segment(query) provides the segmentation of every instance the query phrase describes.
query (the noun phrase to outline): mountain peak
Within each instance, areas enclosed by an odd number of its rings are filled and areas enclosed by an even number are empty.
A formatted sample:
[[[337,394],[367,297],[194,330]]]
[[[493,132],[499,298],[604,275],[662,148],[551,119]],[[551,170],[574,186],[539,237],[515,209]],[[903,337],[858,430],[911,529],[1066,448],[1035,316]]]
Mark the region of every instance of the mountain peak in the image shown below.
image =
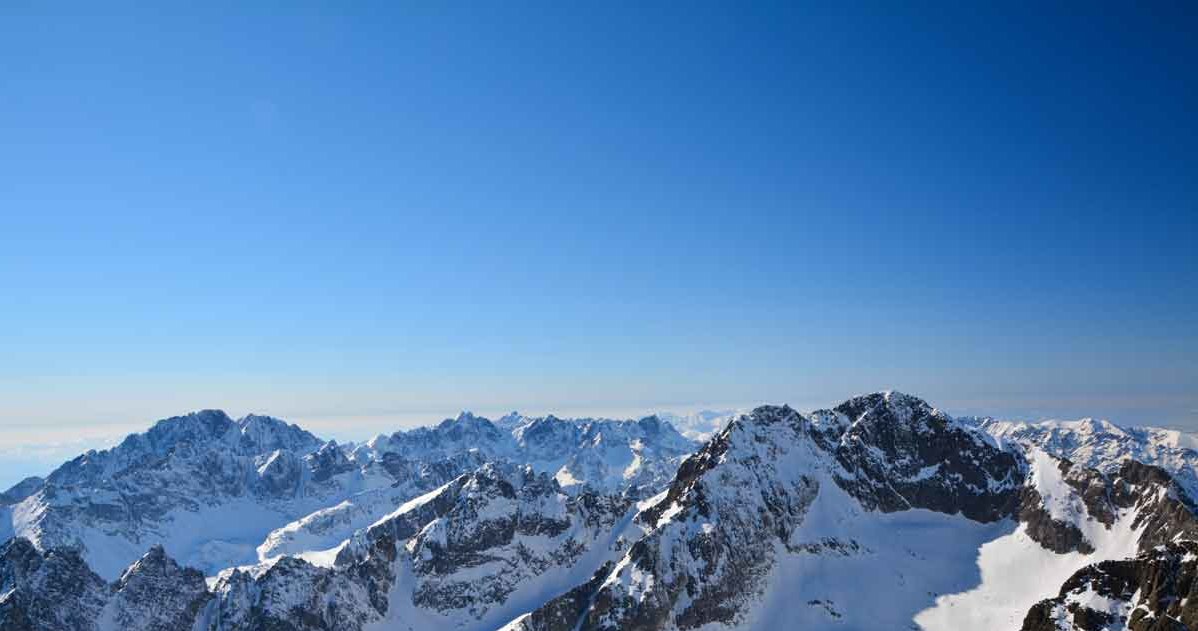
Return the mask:
[[[655,415],[651,415],[642,418],[637,421],[637,423],[647,434],[654,435],[662,431],[665,425],[666,427],[668,424]]]
[[[250,450],[262,453],[282,449],[301,452],[315,451],[324,445],[324,441],[296,425],[271,416],[249,414],[236,422],[241,434],[241,442],[249,445]]]
[[[727,427],[731,427],[741,424],[750,424],[760,426],[774,425],[784,421],[790,421],[803,418],[801,414],[786,404],[780,405],[762,405],[752,409],[749,413],[740,415],[732,420]]]
[[[159,543],[155,543],[149,548],[145,554],[126,569],[122,574],[120,581],[127,582],[134,575],[150,572],[151,573],[161,573],[161,569],[171,562],[163,546]]]
[[[237,424],[242,428],[250,427],[259,425],[270,426],[287,426],[291,424],[273,416],[250,413],[237,420]]]
[[[1088,433],[1095,434],[1105,433],[1120,434],[1124,433],[1123,429],[1117,425],[1107,420],[1089,417],[1079,420],[1079,429]]]
[[[510,429],[514,428],[525,420],[523,416],[517,411],[514,410],[496,420],[495,424],[501,428]]]
[[[171,417],[157,421],[146,434],[151,443],[157,446],[173,439],[187,439],[191,440],[216,437],[221,435],[235,424],[232,418],[221,409],[204,409],[184,415]]]
[[[36,492],[46,482],[43,478],[36,476],[31,476],[22,480],[5,491],[0,493],[0,506],[18,503]]]
[[[895,391],[881,391],[852,398],[835,407],[834,411],[847,417],[851,423],[873,425],[882,423],[909,426],[926,422],[933,418],[943,422],[949,422],[949,417],[920,398]]]
[[[461,411],[455,418],[447,418],[438,425],[439,429],[455,427],[470,427],[485,428],[494,426],[494,423],[485,417],[479,416],[469,411]]]

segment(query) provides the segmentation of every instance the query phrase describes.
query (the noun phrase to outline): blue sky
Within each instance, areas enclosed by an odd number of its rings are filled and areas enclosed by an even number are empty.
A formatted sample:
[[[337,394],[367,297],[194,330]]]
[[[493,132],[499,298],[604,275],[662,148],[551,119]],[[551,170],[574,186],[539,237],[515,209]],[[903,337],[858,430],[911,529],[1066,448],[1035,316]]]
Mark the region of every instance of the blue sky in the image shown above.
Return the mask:
[[[18,2],[0,7],[0,402],[0,424],[9,446],[90,440],[142,427],[153,419],[207,406],[308,420],[326,434],[352,435],[439,418],[461,409],[612,413],[780,402],[817,405],[883,387],[914,392],[951,411],[1028,416],[1107,416],[1119,421],[1198,427],[1198,125],[1197,16],[1186,6],[984,7],[938,4],[827,6],[714,3],[637,8],[598,3],[285,4],[97,7]]]

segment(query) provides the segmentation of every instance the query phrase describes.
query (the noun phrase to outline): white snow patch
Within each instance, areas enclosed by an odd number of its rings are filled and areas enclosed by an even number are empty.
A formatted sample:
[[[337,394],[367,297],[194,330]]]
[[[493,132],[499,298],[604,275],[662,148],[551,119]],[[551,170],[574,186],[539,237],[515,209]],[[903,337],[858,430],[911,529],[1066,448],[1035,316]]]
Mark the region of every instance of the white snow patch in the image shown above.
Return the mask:
[[[1095,552],[1089,555],[1078,553],[1057,554],[1044,548],[1026,534],[1026,526],[1021,524],[1015,532],[987,543],[981,547],[975,563],[981,575],[980,584],[970,590],[937,598],[936,605],[920,613],[915,620],[928,631],[974,629],[979,631],[1018,628],[1030,607],[1041,600],[1056,596],[1062,584],[1077,571],[1087,565],[1107,560],[1133,557],[1136,553],[1140,531],[1132,528],[1133,515],[1129,513],[1120,517],[1109,531],[1095,520],[1085,520],[1079,524],[1085,536],[1095,547]]]

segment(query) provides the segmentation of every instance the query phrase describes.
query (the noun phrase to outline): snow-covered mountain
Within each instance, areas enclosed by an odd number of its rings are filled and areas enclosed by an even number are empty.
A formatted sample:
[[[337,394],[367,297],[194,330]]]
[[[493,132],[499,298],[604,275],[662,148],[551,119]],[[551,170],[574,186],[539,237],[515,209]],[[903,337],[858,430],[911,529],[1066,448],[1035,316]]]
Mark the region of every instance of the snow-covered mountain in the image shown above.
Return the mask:
[[[649,531],[621,558],[588,581],[510,624],[510,629],[545,631],[571,629],[710,629],[842,628],[1017,629],[1030,607],[1056,594],[1062,581],[1091,562],[1127,556],[1197,532],[1188,498],[1163,470],[1133,462],[1113,476],[1068,465],[1040,451],[1011,447],[910,397],[892,392],[856,398],[835,408],[805,416],[788,408],[764,407],[736,420],[683,465],[667,493],[636,517]]]
[[[637,498],[653,494],[669,482],[678,463],[697,446],[654,417],[628,421],[521,418],[506,429],[467,412],[434,426],[379,437],[364,445],[337,445],[277,419],[252,415],[235,421],[221,411],[208,410],[160,421],[146,433],[132,435],[113,449],[89,452],[62,465],[44,479],[24,482],[5,494],[19,501],[0,506],[0,540],[14,535],[28,539],[38,549],[75,548],[99,575],[112,580],[153,545],[208,574],[271,557],[334,545],[411,498],[436,488],[491,461],[524,464],[556,477],[564,488],[575,492],[586,487]]]
[[[1198,497],[1198,436],[1177,430],[1148,427],[1123,427],[1106,420],[1088,418],[1072,421],[1051,420],[1036,422],[1027,422],[970,417],[961,420],[974,425],[998,438],[1036,446],[1057,457],[1067,459],[1084,466],[1110,472],[1117,470],[1123,461],[1129,459],[1158,466],[1170,472],[1192,497]]]
[[[1195,587],[1198,521],[1184,475],[1184,438],[1169,443],[1158,430],[1032,426],[951,417],[915,397],[887,391],[854,398],[832,409],[802,414],[788,407],[763,406],[735,418],[698,447],[657,416],[635,421],[534,419],[512,414],[494,422],[467,414],[432,427],[379,437],[363,445],[337,446],[273,419],[236,421],[214,411],[169,420],[107,452],[87,454],[51,474],[33,493],[6,507],[15,537],[0,546],[0,630],[188,629],[209,631],[438,629],[536,631],[608,629],[1182,629],[1196,616],[1187,598]],[[187,553],[230,545],[222,524],[201,525],[184,537],[182,511],[232,521],[250,504],[291,518],[266,531],[256,523],[257,549],[216,570],[188,570]],[[118,558],[96,532],[145,547],[116,573],[102,563]],[[111,511],[113,492],[126,506],[168,507],[135,514]],[[136,499],[134,489],[167,498]]]
[[[565,492],[576,493],[586,489],[609,494],[618,494],[636,499],[652,495],[668,484],[681,460],[695,450],[698,445],[677,433],[672,427],[652,416],[633,421],[594,419],[565,420],[553,416],[532,418],[508,415],[495,425],[487,419],[464,413],[433,428],[422,428],[378,437],[349,451],[354,462],[381,462],[397,481],[392,485],[374,487],[289,522],[268,534],[257,550],[259,559],[332,546],[383,516],[408,499],[488,462],[509,462],[529,465],[534,471],[551,474]]]

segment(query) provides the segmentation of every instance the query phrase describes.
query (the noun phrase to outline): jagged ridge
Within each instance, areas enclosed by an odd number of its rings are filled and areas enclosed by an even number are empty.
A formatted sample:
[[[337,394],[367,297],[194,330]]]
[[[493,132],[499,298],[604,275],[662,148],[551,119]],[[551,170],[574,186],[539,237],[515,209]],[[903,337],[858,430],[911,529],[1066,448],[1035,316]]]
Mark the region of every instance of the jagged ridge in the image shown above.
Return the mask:
[[[1013,628],[1100,628],[1093,625],[1147,629],[1191,615],[1183,601],[1145,599],[1143,588],[1185,599],[1192,587],[1192,541],[1198,532],[1190,495],[1166,469],[1128,459],[1095,468],[1057,457],[1030,443],[993,438],[984,424],[953,419],[915,397],[887,391],[855,398],[833,408],[804,415],[788,407],[763,406],[737,418],[682,463],[659,495],[646,499],[639,484],[607,485],[613,469],[601,448],[556,454],[555,445],[615,443],[628,461],[680,449],[674,429],[657,419],[573,423],[508,415],[497,424],[468,414],[433,428],[383,437],[360,447],[300,440],[304,455],[292,460],[270,435],[247,439],[275,450],[252,456],[260,496],[283,494],[292,475],[316,487],[361,474],[364,461],[389,485],[406,487],[403,497],[377,492],[379,513],[331,550],[312,549],[224,572],[207,586],[201,573],[181,567],[155,546],[110,584],[92,572],[76,547],[40,549],[18,537],[0,553],[0,629],[315,629],[452,628],[481,631],[502,625],[521,630],[834,627]],[[111,463],[123,463],[121,480],[192,458],[206,440],[228,445],[225,423],[211,416],[182,423],[174,448],[149,437],[130,443],[155,460],[94,456],[72,470],[108,471]],[[1036,570],[1040,583],[996,572],[995,555]],[[332,533],[348,526],[336,509],[308,522],[304,528],[327,519]],[[444,481],[417,498],[411,490],[434,479]],[[512,465],[512,452],[534,462]],[[1102,608],[1088,595],[1102,590]]]

